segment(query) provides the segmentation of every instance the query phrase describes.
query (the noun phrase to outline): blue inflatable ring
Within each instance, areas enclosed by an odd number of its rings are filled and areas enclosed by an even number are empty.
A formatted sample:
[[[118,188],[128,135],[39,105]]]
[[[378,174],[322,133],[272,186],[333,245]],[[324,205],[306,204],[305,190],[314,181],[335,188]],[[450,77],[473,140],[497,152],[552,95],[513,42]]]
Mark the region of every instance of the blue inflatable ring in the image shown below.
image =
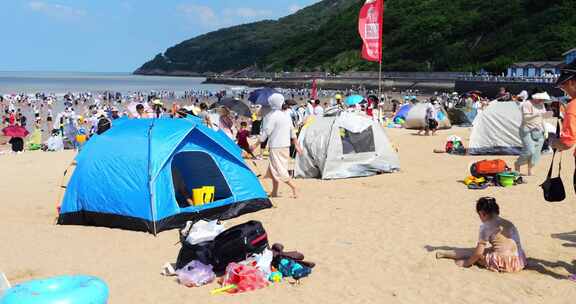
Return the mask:
[[[17,285],[5,291],[4,295],[0,299],[0,304],[59,304],[63,303],[78,304],[103,304],[107,303],[109,295],[109,290],[105,282],[98,278],[92,276],[76,275],[74,276],[60,276],[47,279],[35,280]]]

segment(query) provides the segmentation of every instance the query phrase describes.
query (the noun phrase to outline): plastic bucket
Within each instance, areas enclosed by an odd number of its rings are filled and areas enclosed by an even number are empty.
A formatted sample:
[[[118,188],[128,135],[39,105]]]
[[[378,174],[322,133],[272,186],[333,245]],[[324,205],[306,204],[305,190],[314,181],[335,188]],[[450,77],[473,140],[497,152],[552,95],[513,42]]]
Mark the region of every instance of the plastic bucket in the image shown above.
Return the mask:
[[[499,174],[498,176],[500,185],[504,187],[510,187],[514,186],[514,182],[516,178],[517,177],[513,174],[505,173],[503,174]]]
[[[215,196],[215,186],[205,186],[203,187],[204,191],[204,203],[209,203],[214,202]]]
[[[197,188],[192,190],[193,197],[192,198],[194,206],[201,206],[204,204],[205,200],[204,201],[205,189],[203,188]]]

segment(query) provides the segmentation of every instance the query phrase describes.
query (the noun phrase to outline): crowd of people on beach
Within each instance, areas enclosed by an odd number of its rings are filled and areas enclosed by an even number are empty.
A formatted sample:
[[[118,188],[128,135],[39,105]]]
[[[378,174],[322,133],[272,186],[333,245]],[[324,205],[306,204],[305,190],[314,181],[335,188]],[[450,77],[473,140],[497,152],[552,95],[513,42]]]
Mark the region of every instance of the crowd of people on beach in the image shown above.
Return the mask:
[[[185,93],[182,101],[168,101],[176,96],[168,92],[152,94],[139,93],[126,96],[119,93],[109,92],[99,94],[85,93],[58,95],[41,93],[32,95],[20,94],[0,97],[0,107],[3,127],[17,126],[49,130],[50,136],[46,146],[46,150],[54,150],[54,138],[58,139],[60,149],[71,148],[81,150],[83,144],[93,136],[102,134],[112,127],[116,119],[177,118],[198,117],[206,126],[222,131],[252,158],[259,159],[268,154],[268,167],[266,176],[272,179],[271,197],[278,197],[280,184],[285,184],[291,189],[293,198],[298,194],[289,169],[290,158],[303,151],[297,139],[299,130],[312,119],[344,111],[360,112],[382,123],[386,106],[393,115],[403,104],[417,102],[417,96],[408,94],[401,100],[391,100],[386,96],[368,94],[361,103],[350,105],[345,102],[346,98],[357,92],[346,92],[323,91],[312,98],[310,89],[297,90],[282,90],[267,97],[267,105],[250,105],[250,116],[241,116],[224,106],[213,108],[210,102],[217,102],[227,96],[225,92],[190,91]],[[562,127],[557,137],[548,138],[549,145],[556,151],[570,150],[576,143],[576,101],[572,100],[562,110],[551,107],[552,97],[546,92],[536,89],[529,93],[524,91],[514,96],[503,87],[497,97],[490,99],[483,97],[480,92],[472,92],[462,95],[450,93],[436,93],[426,101],[425,128],[419,131],[434,136],[438,127],[437,112],[446,109],[461,107],[481,111],[492,102],[517,102],[522,113],[522,123],[519,131],[524,150],[513,165],[518,173],[525,165],[529,177],[539,160],[544,143],[548,136],[544,123],[545,119],[556,117],[562,120]],[[478,242],[474,250],[463,252],[437,252],[436,257],[456,260],[458,265],[464,267],[479,265],[495,272],[518,272],[526,267],[527,260],[520,241],[520,234],[514,224],[500,216],[499,206],[494,198],[482,197],[477,201],[476,210],[481,222]],[[572,64],[558,79],[557,84],[572,98],[576,98],[576,64]],[[12,150],[23,151],[23,140],[11,140]],[[242,102],[251,92],[240,90],[233,94]],[[33,121],[28,121],[27,116],[35,117]]]

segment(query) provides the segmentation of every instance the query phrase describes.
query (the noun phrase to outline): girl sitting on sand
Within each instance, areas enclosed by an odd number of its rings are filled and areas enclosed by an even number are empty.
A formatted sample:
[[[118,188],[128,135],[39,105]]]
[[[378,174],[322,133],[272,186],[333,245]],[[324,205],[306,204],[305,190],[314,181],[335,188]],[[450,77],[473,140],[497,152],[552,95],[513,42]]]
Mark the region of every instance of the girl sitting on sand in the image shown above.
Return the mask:
[[[518,272],[525,268],[526,262],[526,257],[521,246],[519,234],[513,223],[499,216],[499,207],[494,198],[488,197],[483,197],[478,200],[476,206],[476,210],[482,223],[480,227],[479,241],[473,254],[470,257],[470,252],[466,253],[450,252],[437,252],[436,256],[437,260],[443,258],[456,260],[456,264],[463,267],[470,267],[476,264],[496,272]],[[491,246],[486,248],[489,243]]]

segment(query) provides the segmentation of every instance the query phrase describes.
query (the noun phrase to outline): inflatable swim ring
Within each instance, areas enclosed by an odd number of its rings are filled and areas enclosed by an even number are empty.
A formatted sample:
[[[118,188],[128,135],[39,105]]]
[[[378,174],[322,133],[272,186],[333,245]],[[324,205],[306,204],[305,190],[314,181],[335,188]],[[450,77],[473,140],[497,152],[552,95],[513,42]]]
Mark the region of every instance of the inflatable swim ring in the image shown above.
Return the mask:
[[[0,297],[0,304],[59,304],[63,303],[78,304],[104,304],[108,302],[109,291],[105,282],[98,278],[92,276],[78,275],[73,276],[60,276],[47,279],[35,280],[17,285],[5,291],[4,295]]]

